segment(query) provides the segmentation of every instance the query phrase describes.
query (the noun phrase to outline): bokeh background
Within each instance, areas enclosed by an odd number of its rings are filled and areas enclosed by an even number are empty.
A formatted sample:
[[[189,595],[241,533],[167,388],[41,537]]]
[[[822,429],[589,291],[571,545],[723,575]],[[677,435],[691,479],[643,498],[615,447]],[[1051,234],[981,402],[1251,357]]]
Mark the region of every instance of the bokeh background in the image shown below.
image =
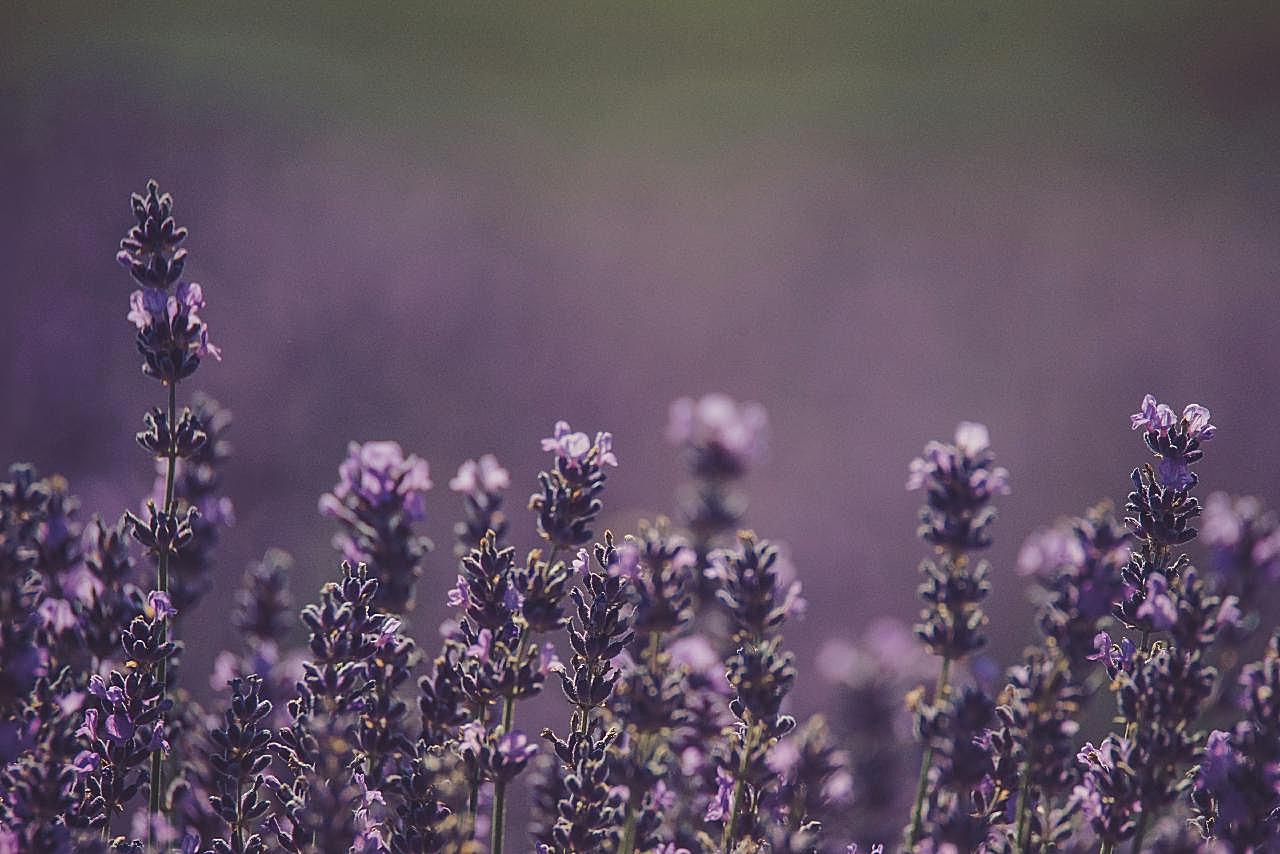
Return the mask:
[[[1126,422],[1144,392],[1210,405],[1221,431],[1201,469],[1204,486],[1277,498],[1280,358],[1280,8],[1271,3],[594,4],[4,4],[0,48],[0,455],[66,474],[89,510],[114,516],[150,491],[151,469],[131,437],[161,388],[141,375],[126,312],[130,282],[112,258],[129,220],[127,196],[152,175],[174,193],[223,363],[203,366],[193,382],[234,410],[236,458],[227,476],[239,523],[224,539],[215,591],[193,616],[188,673],[199,674],[231,633],[226,612],[244,564],[273,544],[297,555],[296,598],[305,601],[336,569],[329,522],[315,512],[350,439],[393,438],[430,460],[435,481],[428,531],[437,542],[413,624],[429,649],[453,569],[449,533],[459,506],[444,484],[462,459],[492,450],[513,471],[513,540],[532,545],[531,519],[518,509],[544,459],[537,445],[556,419],[614,432],[622,466],[609,482],[607,523],[619,531],[668,508],[683,474],[661,435],[670,399],[717,389],[767,405],[773,426],[772,460],[749,479],[751,525],[788,545],[811,602],[807,620],[788,632],[803,673],[795,704],[808,712],[826,701],[813,662],[824,637],[857,638],[877,615],[915,616],[915,496],[904,491],[907,460],[962,419],[984,420],[1014,483],[995,531],[992,658],[1007,664],[1030,636],[1032,609],[1013,566],[1020,541],[1036,527],[1105,497],[1123,500],[1128,472],[1145,454]]]

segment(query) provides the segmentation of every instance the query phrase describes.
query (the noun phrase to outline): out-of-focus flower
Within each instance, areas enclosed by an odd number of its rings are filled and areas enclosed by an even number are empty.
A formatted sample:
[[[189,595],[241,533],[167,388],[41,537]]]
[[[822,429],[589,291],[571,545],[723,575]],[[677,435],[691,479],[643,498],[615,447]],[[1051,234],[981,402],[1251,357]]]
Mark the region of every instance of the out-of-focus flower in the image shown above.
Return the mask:
[[[494,493],[507,489],[510,485],[510,476],[508,471],[499,464],[497,458],[492,454],[485,454],[477,460],[467,460],[461,464],[456,474],[449,482],[449,487],[452,491],[475,497],[487,493]]]
[[[373,509],[394,506],[401,511],[407,521],[421,521],[425,516],[425,493],[432,488],[428,463],[415,454],[405,455],[399,443],[392,441],[371,441],[362,443],[353,442],[348,445],[348,456],[339,468],[339,481],[330,494],[322,498],[320,507],[330,515],[339,515],[338,505],[347,504],[351,498]]]
[[[710,393],[697,400],[690,397],[681,398],[671,403],[666,434],[668,441],[686,451],[690,466],[696,476],[719,478],[739,477],[764,459],[767,451],[768,421],[766,410],[758,403],[741,403],[722,393]]]
[[[338,520],[344,526],[333,542],[349,562],[367,564],[378,581],[379,606],[400,614],[412,609],[414,587],[422,572],[422,564],[432,545],[429,539],[416,533],[411,525],[424,520],[426,513],[425,493],[432,488],[427,462],[413,453],[406,456],[398,442],[373,441],[364,443],[350,442],[347,457],[339,468],[339,482],[318,501],[321,512]]]

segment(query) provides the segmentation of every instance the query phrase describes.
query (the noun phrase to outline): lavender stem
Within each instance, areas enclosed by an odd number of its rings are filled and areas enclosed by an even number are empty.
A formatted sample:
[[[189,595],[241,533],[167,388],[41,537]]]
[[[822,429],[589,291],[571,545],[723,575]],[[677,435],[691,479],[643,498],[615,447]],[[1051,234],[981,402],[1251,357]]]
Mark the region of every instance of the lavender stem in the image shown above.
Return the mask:
[[[907,839],[906,847],[909,852],[916,843],[922,826],[923,816],[923,805],[927,789],[928,773],[932,766],[933,750],[932,744],[927,744],[923,754],[916,795],[912,812],[912,823]],[[935,689],[933,702],[937,702],[949,688],[950,658],[944,657]]]
[[[155,851],[155,818],[162,812],[161,803],[163,784],[162,751],[156,750],[151,755],[151,781],[149,797],[148,845]],[[175,512],[173,507],[177,452],[171,440],[166,453],[167,466],[164,511],[167,516]],[[159,591],[167,595],[169,590],[168,564],[169,558],[169,549],[165,548],[159,554],[157,566],[157,584]],[[176,422],[176,392],[177,380],[168,382],[167,423],[173,426]],[[158,679],[161,691],[160,704],[164,702],[167,692],[167,658],[163,658],[158,664]],[[167,641],[167,621],[161,626],[161,643]]]

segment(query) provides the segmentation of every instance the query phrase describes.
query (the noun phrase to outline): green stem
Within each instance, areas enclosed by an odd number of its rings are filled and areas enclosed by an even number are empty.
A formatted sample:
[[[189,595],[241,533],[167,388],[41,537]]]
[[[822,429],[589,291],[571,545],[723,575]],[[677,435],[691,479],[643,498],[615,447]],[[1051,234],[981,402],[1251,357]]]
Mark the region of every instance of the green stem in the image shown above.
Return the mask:
[[[148,842],[151,850],[155,851],[155,820],[162,811],[163,769],[161,752],[157,750],[151,754],[151,774],[149,800]],[[174,492],[177,452],[171,441],[166,453],[167,465],[166,482],[163,511],[167,516],[173,513]],[[166,546],[159,554],[157,565],[157,588],[167,595],[169,589],[169,550]],[[168,397],[167,408],[168,428],[172,438],[176,429],[176,381],[168,382]],[[163,704],[167,693],[167,659],[161,658],[158,667],[158,679],[161,690],[159,702]],[[167,641],[167,618],[161,622],[160,637],[161,644]],[[163,727],[163,719],[157,724]]]
[[[725,825],[722,837],[721,851],[726,852],[731,851],[731,843],[735,834],[737,821],[745,788],[745,778],[748,771],[748,764],[751,753],[754,747],[755,731],[754,727],[749,725],[743,747],[742,758],[740,762],[734,786],[732,803],[730,813]]]
[[[1016,842],[1016,850],[1022,852],[1027,850],[1027,838],[1030,824],[1027,812],[1027,804],[1029,796],[1030,782],[1030,765],[1023,767],[1021,771],[1022,777],[1015,813]]]
[[[492,813],[491,846],[491,854],[502,854],[504,843],[504,831],[506,796],[506,782],[502,780],[497,780],[494,786],[494,797]]]
[[[932,743],[926,743],[923,753],[921,767],[912,814],[911,823],[906,842],[906,850],[911,851],[919,837],[923,819],[923,805],[927,791],[928,773],[932,766],[933,748]],[[935,689],[933,702],[937,702],[948,689],[951,660],[944,657]]]
[[[633,854],[636,843],[638,817],[637,806],[643,795],[638,798],[634,795],[628,799],[626,816],[623,829],[621,846],[618,854]],[[645,733],[638,736],[636,740],[635,751],[637,759],[647,762],[650,749],[650,733]]]
[[[638,819],[637,807],[639,800],[633,797],[628,800],[621,845],[618,854],[633,854],[635,848]],[[661,632],[655,630],[650,633],[647,656],[651,672],[657,675],[661,650]],[[644,733],[637,736],[635,747],[636,761],[646,763],[650,760],[652,734]]]
[[[243,831],[242,827],[243,821],[240,811],[242,800],[243,788],[243,780],[238,776],[236,784],[236,820],[233,829],[233,836],[235,845],[234,850],[239,851],[243,850]]]
[[[1100,845],[1099,854],[1112,854],[1114,847],[1113,843],[1104,840]]]
[[[1144,809],[1139,815],[1137,827],[1133,840],[1131,851],[1135,854],[1140,853],[1149,813]],[[1141,636],[1139,648],[1139,656],[1143,658],[1147,655],[1150,638],[1149,630],[1144,630]],[[1130,740],[1135,733],[1139,722],[1135,719],[1127,722],[1125,732],[1126,741]]]
[[[465,816],[466,818],[464,830],[467,839],[474,839],[476,819],[478,814],[478,797],[481,784],[478,770],[475,775],[468,777],[468,797]]]
[[[501,854],[504,846],[505,827],[506,781],[496,780],[494,786],[494,799],[492,813],[491,854]],[[508,694],[504,696],[501,724],[503,733],[511,733],[514,723],[516,696]],[[515,662],[518,670],[529,633],[526,625],[519,625],[515,654]]]

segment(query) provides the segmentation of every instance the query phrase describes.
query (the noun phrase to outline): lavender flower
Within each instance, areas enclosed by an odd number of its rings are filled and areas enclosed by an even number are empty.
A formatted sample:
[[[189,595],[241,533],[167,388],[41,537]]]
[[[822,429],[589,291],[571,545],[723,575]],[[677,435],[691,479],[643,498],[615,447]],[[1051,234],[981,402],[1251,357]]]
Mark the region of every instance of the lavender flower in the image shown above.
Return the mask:
[[[1197,535],[1188,522],[1200,514],[1199,502],[1187,492],[1198,480],[1185,468],[1200,459],[1199,440],[1212,438],[1214,431],[1202,406],[1188,406],[1179,422],[1148,395],[1140,412],[1131,419],[1134,429],[1143,429],[1146,446],[1163,464],[1154,469],[1149,465],[1133,471],[1126,522],[1138,541],[1121,573],[1127,590],[1113,612],[1125,625],[1142,633],[1140,642],[1111,645],[1109,637],[1100,635],[1098,654],[1107,665],[1121,718],[1126,724],[1124,738],[1107,741],[1105,753],[1082,754],[1086,780],[1076,799],[1100,835],[1110,846],[1132,834],[1134,852],[1139,851],[1151,819],[1188,788],[1185,769],[1196,757],[1204,736],[1193,727],[1211,693],[1217,672],[1205,662],[1206,652],[1221,629],[1237,622],[1239,612],[1233,599],[1216,597],[1200,579],[1188,556],[1175,551]],[[1109,815],[1098,815],[1098,799],[1112,789],[1126,793]],[[1170,478],[1166,463],[1183,468],[1183,474]],[[1168,641],[1151,641],[1156,634],[1168,634]],[[1137,796],[1136,807],[1128,799],[1130,792]]]
[[[909,490],[925,489],[927,504],[921,511],[920,538],[935,546],[953,553],[969,552],[989,546],[991,541],[986,529],[995,517],[995,510],[989,506],[992,498],[1009,492],[1007,469],[994,465],[994,456],[990,450],[988,430],[984,425],[963,421],[957,428],[954,445],[933,441],[926,445],[924,455],[911,461],[907,486]]]
[[[319,500],[321,512],[338,520],[343,530],[335,537],[334,544],[348,562],[367,564],[371,573],[379,582],[378,606],[399,613],[413,609],[413,588],[422,571],[422,562],[432,547],[430,540],[413,532],[413,524],[425,519],[425,494],[432,486],[427,463],[415,455],[406,456],[398,443],[386,441],[349,444],[347,458],[339,467],[339,483]]]
[[[1160,483],[1167,488],[1183,492],[1196,484],[1197,477],[1189,468],[1204,456],[1199,443],[1211,440],[1216,433],[1216,427],[1209,423],[1210,413],[1208,409],[1197,404],[1189,404],[1184,409],[1182,416],[1179,420],[1168,406],[1158,403],[1152,394],[1144,397],[1138,413],[1131,416],[1131,429],[1142,430],[1146,444],[1159,459],[1156,470]]]
[[[131,294],[128,318],[137,328],[137,346],[144,358],[143,371],[169,386],[190,376],[206,356],[221,359],[220,350],[210,343],[208,329],[200,314],[205,304],[202,286],[181,280],[187,252],[179,246],[187,237],[187,229],[176,226],[172,216],[173,202],[169,193],[160,194],[156,181],[148,181],[145,195],[133,194],[131,201],[137,223],[123,240],[117,258],[142,287]],[[173,294],[168,290],[176,285]]]
[[[930,752],[932,762],[926,779],[924,800],[921,806],[921,835],[934,843],[953,846],[960,850],[978,850],[990,840],[996,816],[1008,803],[1007,791],[995,791],[991,783],[995,772],[988,730],[995,721],[996,703],[983,691],[974,687],[949,691],[931,703],[925,703],[924,687],[920,686],[907,695],[907,708],[914,713],[916,737]]]
[[[819,843],[825,823],[847,807],[852,795],[852,780],[847,770],[849,757],[834,746],[824,717],[815,716],[789,737],[775,744],[769,756],[769,766],[781,780],[777,793],[777,809],[784,818],[771,829],[771,843],[774,851],[799,853],[812,850]]]
[[[598,851],[617,844],[625,819],[626,798],[610,786],[610,755],[619,733],[615,728],[605,732],[593,712],[608,702],[621,675],[614,663],[634,637],[631,629],[627,577],[610,571],[620,558],[611,533],[606,532],[604,541],[594,548],[594,568],[584,549],[579,561],[584,573],[583,585],[569,591],[575,605],[576,621],[568,629],[573,654],[568,664],[556,666],[564,695],[573,707],[570,734],[561,740],[550,729],[542,731],[563,765],[557,809],[559,816],[551,831],[556,851]]]
[[[456,475],[449,482],[449,489],[463,495],[465,518],[454,527],[458,542],[456,552],[460,558],[477,545],[486,532],[493,531],[497,541],[501,542],[508,524],[502,510],[503,494],[510,485],[510,475],[498,462],[493,454],[485,454],[477,460],[468,460],[461,464]]]
[[[764,460],[767,445],[768,419],[765,409],[757,403],[738,403],[725,394],[713,393],[698,399],[682,398],[671,403],[666,437],[678,449],[693,482],[679,494],[681,520],[690,532],[697,570],[694,574],[695,587],[691,591],[698,610],[714,603],[715,583],[705,576],[711,552],[725,541],[740,525],[746,512],[746,498],[735,485],[752,468]]]
[[[537,514],[538,534],[553,545],[553,559],[555,549],[574,549],[590,541],[593,535],[588,526],[604,508],[599,497],[605,483],[604,466],[618,466],[617,458],[612,449],[612,433],[597,433],[594,442],[584,433],[572,431],[568,423],[561,421],[556,423],[553,436],[542,440],[543,450],[554,454],[554,467],[539,474],[540,491],[531,496],[528,506]]]
[[[1240,700],[1246,716],[1231,732],[1215,731],[1209,735],[1194,780],[1190,797],[1198,826],[1205,837],[1228,845],[1233,851],[1265,851],[1280,842],[1280,698],[1280,632],[1272,636],[1263,660],[1245,668],[1241,681],[1243,689]]]
[[[168,288],[180,279],[188,251],[179,247],[188,235],[187,229],[177,226],[172,216],[173,200],[169,193],[160,194],[157,182],[151,179],[147,183],[145,195],[133,194],[131,198],[132,210],[137,222],[122,241],[117,260],[128,269],[139,284],[154,289]]]
[[[446,845],[452,841],[454,826],[451,810],[442,800],[438,786],[448,779],[441,764],[441,757],[424,749],[424,745],[420,742],[412,758],[387,779],[382,790],[397,802],[389,842],[391,850],[397,854],[425,854],[446,850]]]
[[[607,569],[611,575],[626,578],[632,605],[632,625],[635,636],[627,657],[632,659],[616,689],[611,710],[625,728],[625,735],[611,768],[611,778],[627,790],[627,799],[620,851],[624,854],[657,846],[663,820],[680,798],[667,784],[676,763],[672,737],[693,721],[686,699],[697,695],[685,672],[664,649],[668,635],[685,626],[692,617],[691,600],[687,592],[694,560],[693,552],[668,532],[663,519],[655,527],[642,522],[640,539],[628,537],[617,549],[617,560]],[[655,792],[673,802],[664,808]]]
[[[21,756],[0,766],[0,850],[16,852],[31,851],[71,852],[74,844],[86,841],[80,830],[86,822],[81,810],[80,780],[99,768],[97,754],[83,748],[80,705],[82,695],[72,690],[69,670],[64,670],[52,678],[43,675],[35,681],[26,697],[22,713]]]
[[[610,850],[618,843],[623,816],[624,797],[611,787],[608,778],[608,755],[618,734],[616,730],[602,731],[600,723],[584,717],[582,725],[586,731],[573,731],[564,739],[555,738],[548,730],[543,734],[552,741],[554,752],[562,764],[562,774],[557,809],[558,817],[551,830],[553,844],[539,846],[541,852],[575,852],[575,854]]]
[[[172,557],[170,569],[172,576],[170,593],[179,612],[187,613],[200,601],[211,586],[212,554],[224,529],[234,524],[234,510],[230,498],[224,494],[222,482],[223,470],[232,450],[226,438],[232,414],[210,397],[197,393],[192,398],[191,409],[184,411],[184,419],[193,422],[204,438],[189,450],[182,446],[178,437],[173,488],[174,512],[180,515],[192,507],[198,512],[191,520],[191,540]],[[163,504],[166,487],[166,462],[160,459],[157,464],[157,475],[153,498],[159,506]]]
[[[923,679],[936,679],[938,662],[923,649],[906,623],[884,616],[871,622],[857,641],[830,640],[818,651],[817,671],[836,688],[836,705],[831,720],[850,758],[850,768],[854,789],[851,803],[846,810],[847,826],[866,838],[889,838],[901,831],[901,817],[912,807],[911,770],[919,766],[919,752],[912,735],[914,716],[902,702],[902,696]],[[994,704],[987,698],[988,716],[976,725],[980,728],[987,726]]]
[[[325,840],[326,850],[350,849],[358,832],[347,804],[355,800],[355,782],[350,768],[365,757],[356,753],[352,741],[375,688],[373,671],[389,616],[374,609],[379,583],[365,565],[344,564],[342,581],[328,583],[322,588],[320,602],[305,606],[301,618],[311,633],[309,644],[312,660],[305,662],[295,698],[289,702],[291,724],[279,732],[271,748],[285,768],[280,776],[265,779],[277,801],[279,813],[275,835],[280,846],[290,852],[306,852],[318,840]]]
[[[739,403],[725,394],[713,393],[696,400],[687,396],[671,403],[666,434],[667,440],[686,456],[690,470],[697,478],[722,479],[737,479],[765,457],[767,443],[768,419],[765,409],[757,403]]]
[[[1042,847],[1055,841],[1056,828],[1042,819],[1050,814],[1046,806],[1055,797],[1068,791],[1076,778],[1074,738],[1080,726],[1075,719],[1084,692],[1074,679],[1064,658],[1036,651],[1028,654],[1025,664],[1011,668],[1003,703],[995,709],[999,724],[985,733],[978,744],[989,756],[992,768],[982,799],[985,813],[995,824],[1003,823],[1008,806],[1013,806],[1012,825],[1004,833],[1016,850],[1026,850],[1028,845]]]
[[[231,703],[225,714],[223,726],[213,731],[212,739],[218,750],[211,758],[214,775],[214,788],[210,795],[211,806],[227,824],[229,833],[225,838],[214,840],[211,851],[215,854],[264,854],[269,850],[263,838],[254,829],[270,808],[270,802],[258,795],[265,782],[264,774],[272,761],[268,748],[272,735],[266,724],[271,712],[271,703],[261,697],[261,681],[251,677],[247,682],[238,679],[233,681]]]
[[[1108,850],[1133,836],[1144,813],[1135,767],[1134,746],[1129,740],[1114,735],[1109,735],[1098,748],[1090,743],[1085,745],[1078,754],[1078,760],[1083,770],[1081,781],[1073,790],[1072,798],[1086,820]]]
[[[106,679],[97,675],[90,678],[81,734],[87,739],[90,756],[84,766],[87,770],[83,780],[83,802],[79,809],[90,827],[108,830],[114,816],[125,811],[126,806],[141,789],[158,784],[144,766],[153,754],[168,753],[164,722],[173,700],[166,698],[159,666],[175,654],[178,645],[165,639],[166,609],[160,609],[153,618],[136,617],[125,632],[122,639],[128,661],[123,671],[114,669]]]
[[[585,731],[592,711],[603,706],[609,698],[621,674],[613,662],[633,639],[627,595],[627,581],[624,577],[610,574],[609,569],[619,559],[612,535],[607,531],[604,542],[595,546],[594,555],[596,569],[587,569],[582,586],[573,588],[570,593],[576,608],[577,624],[570,627],[569,637],[574,653],[568,665],[557,669],[565,696],[575,708],[572,725],[574,731]]]
[[[1269,583],[1280,577],[1280,516],[1266,509],[1259,499],[1252,497],[1233,498],[1219,492],[1209,495],[1204,504],[1200,537],[1208,549],[1207,575],[1216,593],[1223,597],[1234,596],[1244,610],[1239,626],[1223,633],[1219,642],[1234,649],[1239,648],[1259,625],[1259,608],[1266,602],[1263,594]],[[1231,658],[1239,659],[1239,654],[1231,654]]]
[[[926,559],[919,566],[926,579],[918,590],[926,605],[915,631],[930,651],[944,660],[931,703],[943,703],[949,691],[950,664],[982,648],[987,641],[982,631],[987,619],[980,605],[990,592],[987,561],[971,562],[971,553],[988,547],[992,542],[988,529],[997,513],[990,503],[995,495],[1008,493],[1008,471],[995,465],[985,425],[964,421],[957,427],[954,444],[929,442],[922,457],[914,459],[909,466],[908,490],[925,489],[926,505],[921,508],[918,535],[938,553],[938,562]],[[926,819],[925,808],[929,789],[934,747],[926,739],[915,803],[906,836],[907,849],[912,849],[919,838]],[[932,713],[922,698],[917,700],[918,714],[926,716]],[[968,796],[966,792],[954,792],[949,797],[953,804]],[[930,731],[922,720],[921,734]]]
[[[1094,648],[1094,637],[1124,592],[1122,570],[1130,557],[1132,540],[1115,516],[1109,503],[1103,502],[1088,510],[1084,516],[1070,520],[1040,534],[1024,546],[1019,558],[1020,568],[1026,570],[1033,562],[1042,591],[1037,620],[1040,630],[1066,660],[1074,675],[1084,674]]]
[[[1261,585],[1280,576],[1280,517],[1266,509],[1258,498],[1250,497],[1233,498],[1220,492],[1209,495],[1203,507],[1201,538],[1210,551],[1208,567],[1213,573],[1219,592],[1235,594],[1243,599],[1251,598]]]
[[[501,732],[486,729],[481,723],[473,722],[463,727],[459,747],[459,751],[471,770],[471,778],[483,781],[499,781],[508,782],[516,777],[536,754],[537,749],[522,731]]]
[[[729,707],[736,720],[729,730],[722,763],[733,775],[734,785],[731,807],[721,826],[721,847],[728,851],[745,840],[762,840],[768,833],[761,805],[772,795],[777,783],[768,766],[768,753],[776,743],[795,728],[795,719],[780,713],[782,703],[797,678],[792,655],[782,650],[778,632],[788,612],[778,600],[778,551],[766,541],[759,541],[751,532],[741,532],[737,550],[715,556],[722,585],[721,598],[736,629],[734,641],[738,649],[726,659],[727,675],[734,695]]]

